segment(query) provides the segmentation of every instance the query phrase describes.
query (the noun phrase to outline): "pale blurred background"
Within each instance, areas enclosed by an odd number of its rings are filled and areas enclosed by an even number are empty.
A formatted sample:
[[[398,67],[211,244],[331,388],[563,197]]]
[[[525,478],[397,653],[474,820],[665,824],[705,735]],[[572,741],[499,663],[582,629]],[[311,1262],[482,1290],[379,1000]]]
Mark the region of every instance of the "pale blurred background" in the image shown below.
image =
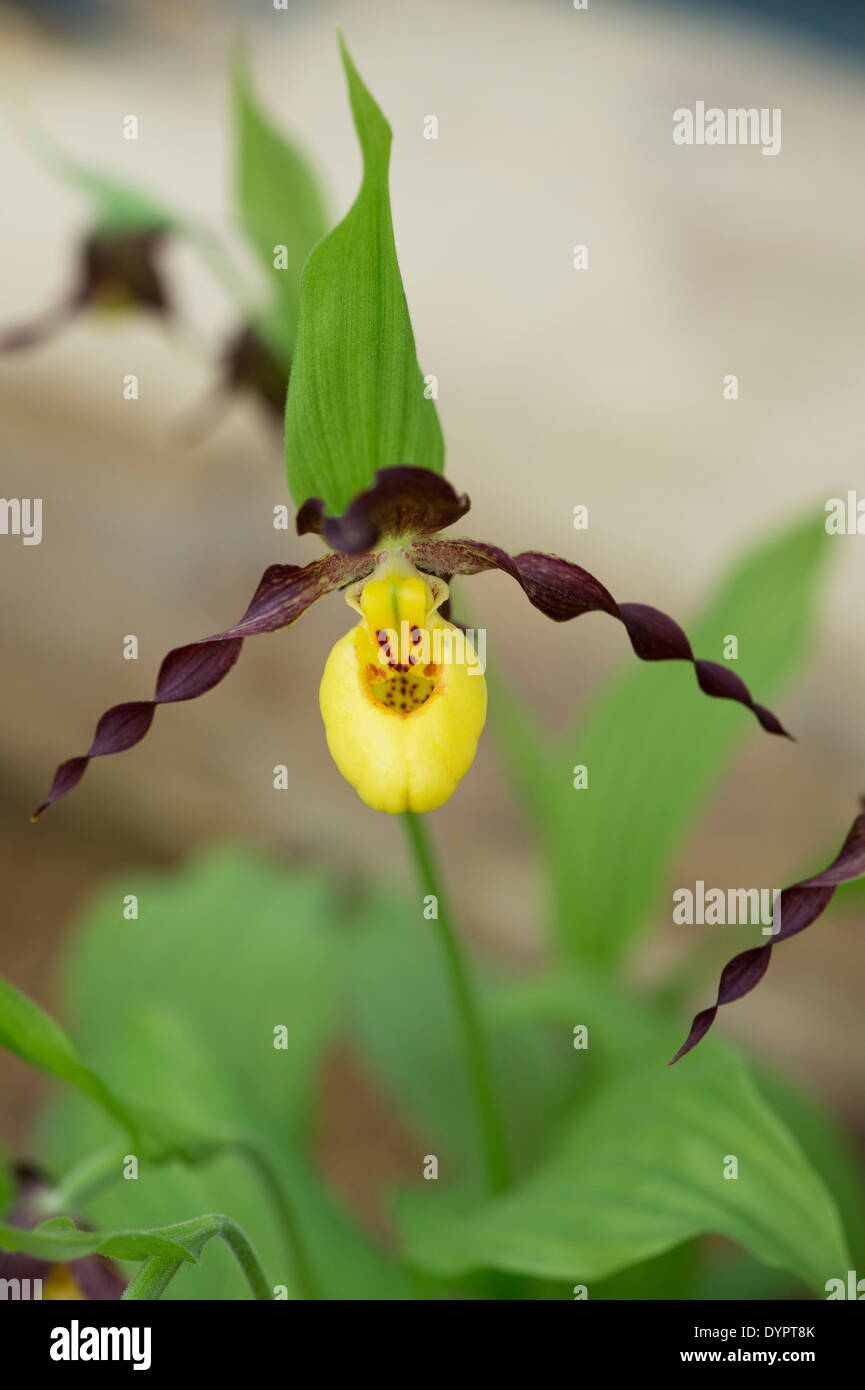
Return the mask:
[[[337,23],[394,130],[392,193],[398,247],[423,370],[437,374],[450,477],[474,499],[468,532],[509,547],[554,549],[595,571],[618,597],[656,603],[686,622],[741,547],[865,480],[861,448],[865,82],[856,47],[747,17],[748,6],[600,3],[577,13],[568,0],[290,0],[290,4],[116,3],[68,5],[1,6],[3,214],[0,301],[3,325],[28,320],[62,294],[91,211],[82,196],[37,166],[20,133],[31,117],[83,162],[133,182],[219,230],[244,255],[231,223],[227,64],[232,39],[247,35],[256,85],[274,116],[318,164],[335,221],[355,195],[360,164],[335,43]],[[79,790],[34,828],[27,823],[59,760],[87,749],[98,714],[114,701],[149,697],[164,651],[235,621],[267,563],[310,559],[317,545],[272,529],[272,507],[286,500],[280,444],[253,401],[237,399],[201,445],[187,447],[181,429],[214,380],[212,358],[237,322],[234,307],[188,247],[167,256],[186,330],[169,332],[145,317],[109,326],[84,317],[47,346],[0,360],[4,495],[44,498],[44,540],[38,548],[0,537],[3,607],[1,972],[49,1004],[53,953],[87,891],[124,864],[169,863],[216,836],[263,845],[289,858],[401,874],[399,827],[362,807],[327,757],[316,691],[327,650],[349,621],[339,597],[318,606],[296,630],[250,641],[230,678],[202,701],[159,710],[152,733],[137,750],[93,764]],[[818,636],[802,677],[778,709],[800,740],[795,748],[754,733],[675,872],[674,883],[782,883],[843,836],[865,784],[865,537],[835,539]],[[756,1000],[730,1010],[724,1026],[822,1095],[861,1135],[865,964],[861,923],[836,920],[779,952]],[[540,951],[537,856],[488,732],[473,772],[432,826],[476,944],[518,964]],[[606,675],[633,659],[620,628],[599,616],[557,629],[527,607],[504,576],[485,576],[468,590],[473,614],[488,626],[491,653],[554,728]],[[671,143],[672,110],[695,103],[783,108],[783,149],[774,159],[753,148],[680,149]],[[33,1075],[3,1059],[0,1139],[22,1149],[35,1105]],[[339,1143],[360,1142],[371,1111],[332,1121]],[[679,945],[660,909],[653,967]],[[273,791],[272,767],[289,764],[295,792]],[[590,507],[589,532],[572,531],[574,504]],[[589,245],[589,271],[572,269],[573,244]],[[122,399],[124,374],[139,375],[140,400]],[[139,140],[121,139],[122,117],[139,116]],[[739,401],[722,399],[724,374],[739,376]],[[122,638],[138,635],[140,660],[123,661]],[[426,115],[438,116],[439,140],[422,138]]]

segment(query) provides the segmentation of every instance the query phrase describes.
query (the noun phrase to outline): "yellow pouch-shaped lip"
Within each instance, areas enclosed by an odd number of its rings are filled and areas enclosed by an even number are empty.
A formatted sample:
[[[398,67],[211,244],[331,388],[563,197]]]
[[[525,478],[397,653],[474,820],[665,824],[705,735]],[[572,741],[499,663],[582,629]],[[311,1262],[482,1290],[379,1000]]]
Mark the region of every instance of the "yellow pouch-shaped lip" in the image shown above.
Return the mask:
[[[397,698],[386,704],[382,693],[388,689],[385,669],[377,662],[378,646],[365,618],[336,643],[328,658],[320,687],[320,705],[330,752],[339,770],[368,806],[389,813],[432,811],[448,799],[472,763],[486,714],[486,683],[473,648],[460,629],[445,621],[435,610],[448,594],[443,581],[435,580],[423,626],[439,661],[391,676]],[[361,584],[346,596],[350,605],[363,613]],[[424,697],[401,699],[403,678]],[[414,600],[416,589],[416,576],[405,575],[406,593]]]

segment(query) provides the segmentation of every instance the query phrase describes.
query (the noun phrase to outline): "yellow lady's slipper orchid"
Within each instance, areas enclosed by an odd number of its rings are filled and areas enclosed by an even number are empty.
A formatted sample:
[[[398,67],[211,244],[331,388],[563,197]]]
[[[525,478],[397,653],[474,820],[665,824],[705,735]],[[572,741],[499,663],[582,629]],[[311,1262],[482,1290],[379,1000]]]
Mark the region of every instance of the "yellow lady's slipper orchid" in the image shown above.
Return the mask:
[[[35,817],[78,785],[92,758],[130,749],[149,732],[157,706],[198,698],[219,683],[234,666],[246,638],[287,628],[324,595],[341,588],[361,621],[332,648],[320,687],[320,704],[330,751],[340,771],[369,806],[390,813],[431,810],[446,801],[470,766],[485,719],[486,691],[481,662],[465,633],[442,616],[450,577],[501,570],[516,581],[532,606],[557,623],[591,612],[603,612],[622,623],[636,655],[645,661],[684,660],[692,664],[701,690],[713,697],[736,701],[750,710],[768,733],[786,733],[774,713],[753,701],[745,683],[728,667],[695,657],[684,631],[664,613],[640,603],[620,604],[596,578],[581,567],[557,556],[527,550],[514,556],[487,542],[438,535],[465,515],[470,502],[437,473],[409,464],[379,469],[374,485],[355,497],[342,515],[329,515],[321,499],[308,499],[297,513],[297,534],[319,534],[332,549],[305,565],[279,564],[267,568],[243,617],[216,635],[170,650],[160,666],[153,698],[113,706],[101,716],[88,752],[61,763]]]
[[[471,765],[486,717],[486,682],[474,648],[463,632],[441,616],[438,610],[448,595],[448,585],[439,577],[419,574],[404,551],[387,551],[380,554],[374,576],[348,588],[345,601],[361,615],[361,621],[335,644],[327,662],[320,688],[320,705],[330,752],[341,773],[369,807],[390,813],[431,811],[446,801]]]

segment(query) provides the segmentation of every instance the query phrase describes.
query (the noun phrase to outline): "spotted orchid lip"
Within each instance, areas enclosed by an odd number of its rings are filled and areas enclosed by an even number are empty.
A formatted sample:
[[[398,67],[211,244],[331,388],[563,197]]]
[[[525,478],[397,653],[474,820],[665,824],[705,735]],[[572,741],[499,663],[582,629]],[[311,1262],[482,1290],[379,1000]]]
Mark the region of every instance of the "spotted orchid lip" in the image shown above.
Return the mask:
[[[738,953],[725,966],[721,975],[715,1004],[701,1011],[694,1017],[688,1037],[670,1061],[671,1065],[691,1051],[709,1031],[721,1006],[739,1000],[756,987],[768,969],[774,947],[779,943],[803,931],[821,915],[833,897],[836,887],[865,875],[865,800],[863,809],[854,821],[838,855],[825,870],[782,890],[778,902],[780,928],[766,944]]]
[[[469,510],[469,501],[438,474],[414,466],[400,465],[379,471],[375,485],[356,497],[341,517],[326,517],[320,499],[309,499],[296,517],[299,534],[321,533],[334,550],[302,567],[274,564],[265,573],[241,621],[217,634],[170,651],[161,664],[153,699],[114,706],[101,716],[88,753],[67,760],[57,768],[50,790],[34,814],[34,819],[78,784],[92,758],[120,752],[137,744],[149,732],[157,705],[195,699],[216,686],[233,667],[247,636],[278,631],[296,621],[312,604],[331,591],[368,577],[376,568],[381,551],[404,552],[408,561],[424,574],[448,581],[454,575],[471,575],[498,569],[515,579],[532,605],[555,622],[565,622],[589,612],[603,612],[623,623],[635,654],[643,661],[682,660],[692,663],[700,689],[710,697],[736,701],[752,712],[766,732],[791,737],[772,712],[753,700],[746,684],[728,667],[695,657],[684,630],[662,611],[640,603],[618,603],[604,585],[584,568],[554,555],[529,550],[513,556],[489,542],[439,537],[434,532],[455,522]]]

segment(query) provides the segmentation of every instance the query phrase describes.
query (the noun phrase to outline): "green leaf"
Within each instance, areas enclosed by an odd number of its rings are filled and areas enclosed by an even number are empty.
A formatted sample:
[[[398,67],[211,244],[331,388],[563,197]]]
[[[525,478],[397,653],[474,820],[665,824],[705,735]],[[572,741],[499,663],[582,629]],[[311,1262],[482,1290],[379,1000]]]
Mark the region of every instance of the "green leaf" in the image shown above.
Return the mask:
[[[233,90],[236,143],[235,199],[244,229],[279,296],[282,334],[294,346],[300,316],[300,276],[310,250],[328,230],[322,193],[310,164],[268,120],[255,98],[246,61],[240,58],[234,65]],[[274,262],[276,247],[285,247],[285,267],[276,269]]]
[[[645,665],[631,662],[627,672],[604,687],[573,731],[543,755],[530,760],[519,756],[520,727],[529,719],[516,700],[508,700],[502,734],[511,750],[508,758],[529,807],[536,810],[551,874],[551,917],[563,946],[571,956],[609,966],[619,960],[651,916],[673,857],[737,747],[755,733],[755,724],[740,707],[705,699],[697,689],[692,669],[678,663]],[[810,516],[747,553],[717,594],[700,620],[688,629],[696,655],[721,662],[725,635],[738,637],[740,658],[732,665],[761,703],[771,704],[802,661],[812,630],[819,580],[828,551],[822,522]],[[589,767],[589,789],[574,791],[571,770],[578,763]],[[786,751],[778,739],[778,757]],[[491,703],[494,718],[498,693]]]
[[[173,1057],[196,1041],[189,1065],[208,1069],[212,1058],[220,1058],[223,1081],[216,1117],[229,1093],[237,1104],[231,1123],[255,1120],[303,1130],[311,1098],[314,1066],[335,1021],[341,943],[333,927],[340,913],[336,891],[322,875],[283,872],[265,858],[224,848],[207,853],[187,869],[172,873],[140,873],[104,890],[89,911],[86,929],[77,941],[67,969],[67,1015],[76,1037],[110,1084],[156,1112],[183,1117],[191,1127],[212,1128],[214,1111],[186,1096],[185,1083],[175,1079]],[[160,1068],[149,1055],[121,1055],[126,1021],[131,1015],[152,1033]],[[138,895],[139,922],[123,922],[118,905],[129,891]]]
[[[92,198],[96,210],[95,225],[100,231],[115,232],[142,230],[179,230],[183,224],[181,218],[153,199],[134,188],[110,177],[91,171],[70,161],[67,165],[68,176]]]
[[[408,1233],[408,1258],[424,1271],[444,1277],[484,1267],[575,1283],[593,1284],[706,1232],[728,1236],[763,1263],[790,1271],[816,1291],[851,1266],[837,1211],[825,1188],[791,1136],[761,1098],[742,1063],[717,1047],[693,1057],[687,1069],[653,1065],[636,1069],[599,1093],[581,1112],[548,1162],[518,1190],[456,1220],[425,1224],[416,1236]],[[724,1178],[724,1166],[731,1154],[738,1160],[738,1178]]]
[[[569,1057],[570,1064],[591,1072],[592,1078],[629,1069],[649,1058],[666,1063],[671,1032],[682,1025],[615,981],[592,968],[557,965],[551,970],[503,985],[491,1002],[491,1022],[496,1029],[544,1024]],[[588,1031],[586,1049],[573,1048],[573,1028],[583,1024]]]
[[[388,185],[391,130],[339,39],[354,121],[363,156],[363,178],[360,191],[346,218],[315,247],[306,264],[301,283],[300,327],[286,414],[286,456],[289,491],[298,505],[313,495],[323,498],[330,512],[342,511],[355,494],[370,485],[377,469],[402,462],[443,472],[444,447],[434,401],[426,398],[395,248]]]
[[[133,1135],[137,1133],[137,1122],[125,1105],[114,1096],[94,1071],[84,1064],[70,1039],[59,1025],[30,999],[0,978],[0,1044],[25,1061],[60,1080],[68,1082],[99,1105],[110,1117]]]
[[[48,133],[37,126],[29,125],[22,129],[22,134],[37,160],[54,175],[76,186],[90,198],[95,208],[95,222],[101,230],[117,231],[143,229],[170,229],[180,227],[182,219],[158,201],[121,179],[92,169],[66,153]]]
[[[847,1137],[832,1114],[815,1100],[788,1080],[772,1071],[760,1070],[757,1077],[759,1088],[767,1098],[777,1116],[790,1130],[806,1155],[825,1183],[838,1207],[847,1240],[851,1250],[854,1268],[865,1269],[865,1184],[863,1180],[863,1160],[852,1139]]]
[[[286,1285],[290,1298],[302,1298],[291,1253],[283,1245],[271,1205],[250,1168],[235,1151],[222,1153],[204,1166],[141,1164],[137,1182],[119,1182],[88,1202],[87,1213],[99,1226],[142,1225],[178,1220],[189,1208],[225,1210],[249,1233],[275,1283]],[[411,1286],[398,1270],[385,1261],[341,1209],[297,1150],[295,1135],[275,1130],[269,1132],[269,1145],[281,1183],[290,1196],[319,1287],[330,1298],[404,1299],[411,1296]],[[168,1087],[162,1103],[168,1108],[188,1107],[197,1125],[209,1114],[224,1124],[251,1118],[242,1098],[224,1076],[220,1056],[208,1052],[177,1016],[169,1020],[140,1009],[130,1016],[118,1040],[118,1067],[133,1086],[149,1065]],[[107,1133],[101,1117],[71,1096],[51,1107],[44,1130],[45,1150],[53,1166],[68,1166],[84,1153],[104,1145]],[[228,1252],[217,1245],[207,1251],[200,1271],[188,1278],[181,1272],[164,1297],[227,1300],[244,1296],[244,1282]],[[268,1121],[262,1116],[260,1133]]]
[[[30,1231],[0,1222],[0,1248],[10,1252],[22,1251],[48,1262],[72,1261],[93,1254],[101,1254],[110,1258],[138,1261],[154,1256],[166,1256],[186,1262],[195,1262],[203,1232],[201,1223],[213,1223],[214,1217],[206,1217],[189,1224],[190,1230],[180,1230],[183,1239],[178,1239],[170,1229],[134,1230],[98,1232],[78,1230],[68,1218],[53,1218]]]
[[[410,1299],[413,1285],[382,1255],[327,1190],[300,1150],[309,1129],[316,1071],[324,1046],[341,1021],[342,903],[326,875],[279,869],[260,856],[221,848],[180,872],[143,874],[103,892],[74,944],[67,970],[70,1013],[100,1070],[147,1112],[159,1111],[159,1134],[196,1159],[207,1152],[207,1135],[248,1135],[266,1144],[293,1204],[319,1286],[331,1298]],[[271,1203],[254,1173],[237,1152],[224,1152],[202,1166],[141,1162],[138,1181],[120,1181],[87,1204],[88,1215],[101,1227],[146,1226],[179,1220],[190,1210],[227,1211],[247,1231],[275,1283],[286,1285],[290,1297],[300,1297],[290,1250],[284,1246]],[[61,1172],[113,1140],[102,1116],[69,1096],[51,1106],[43,1132],[43,1154],[53,1170]],[[165,1292],[168,1299],[230,1299],[244,1296],[244,1283],[228,1251],[214,1243],[192,1278],[182,1271]],[[139,896],[139,921],[120,921],[118,905],[130,890]],[[274,1027],[285,1027],[279,1048],[274,1047]],[[198,1154],[188,1134],[205,1136]]]
[[[3,1155],[0,1153],[0,1218],[8,1211],[15,1201],[16,1189],[16,1182],[13,1174]]]

